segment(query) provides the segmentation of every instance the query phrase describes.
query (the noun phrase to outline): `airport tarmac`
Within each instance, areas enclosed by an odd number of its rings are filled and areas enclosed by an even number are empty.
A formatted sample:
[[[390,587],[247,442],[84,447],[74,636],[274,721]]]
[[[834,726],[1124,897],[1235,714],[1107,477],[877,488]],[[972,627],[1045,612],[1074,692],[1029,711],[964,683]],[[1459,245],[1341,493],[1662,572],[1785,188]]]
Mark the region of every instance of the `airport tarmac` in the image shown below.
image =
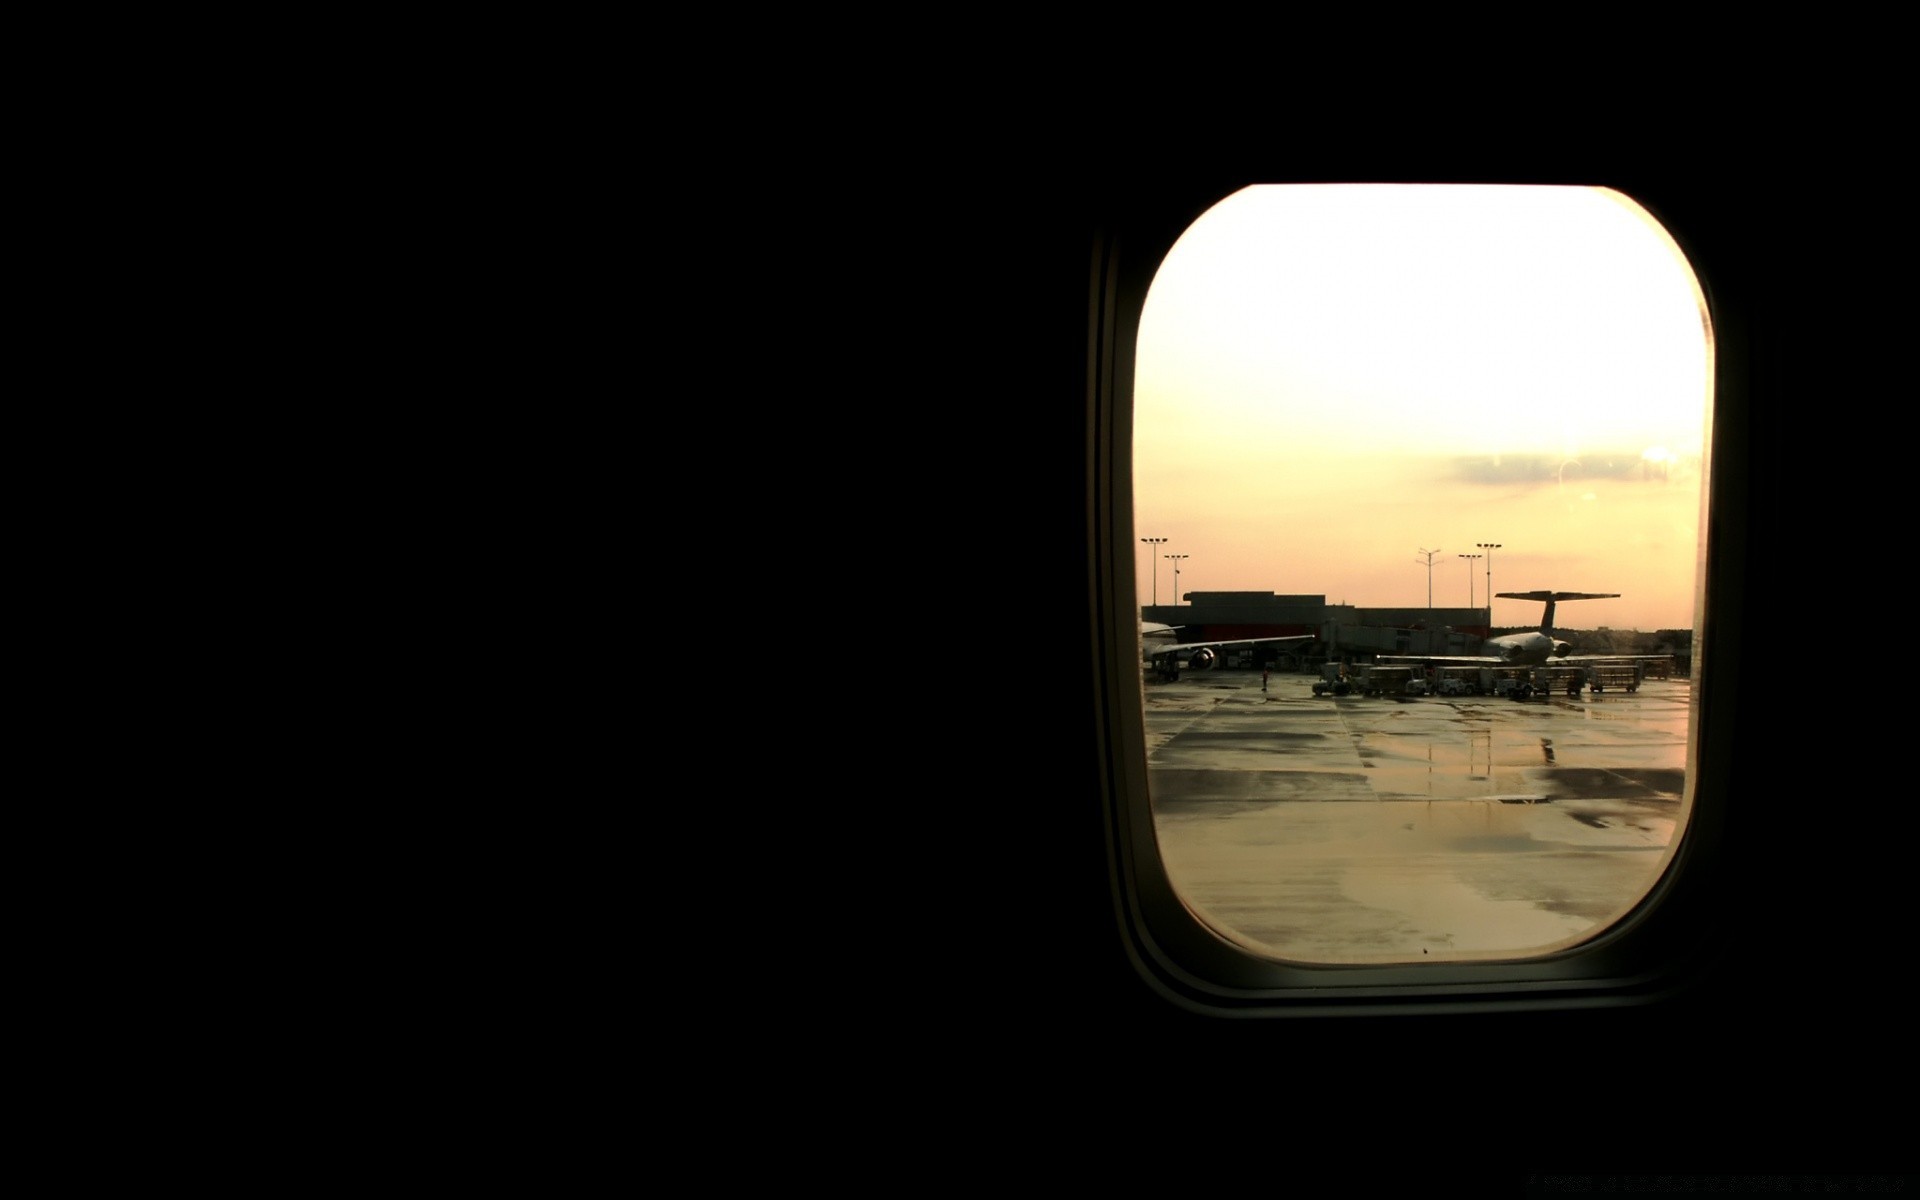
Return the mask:
[[[1671,857],[1682,809],[1692,688],[1685,678],[1643,681],[1638,690],[1517,701],[1499,697],[1315,696],[1312,675],[1275,673],[1263,693],[1259,670],[1215,669],[1145,684],[1149,779],[1161,852],[1174,886],[1197,915],[1229,939],[1259,953],[1294,961],[1340,963],[1481,960],[1536,955],[1579,943],[1604,931],[1646,895]]]

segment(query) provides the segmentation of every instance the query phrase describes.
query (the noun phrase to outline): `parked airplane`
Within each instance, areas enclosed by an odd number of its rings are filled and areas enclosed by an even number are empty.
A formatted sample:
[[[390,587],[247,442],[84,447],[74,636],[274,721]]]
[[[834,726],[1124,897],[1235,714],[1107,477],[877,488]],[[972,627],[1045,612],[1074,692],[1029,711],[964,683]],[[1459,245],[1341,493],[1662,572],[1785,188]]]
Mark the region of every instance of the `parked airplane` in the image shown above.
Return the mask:
[[[1528,592],[1496,594],[1501,598],[1543,601],[1545,606],[1541,627],[1536,631],[1499,636],[1486,640],[1487,653],[1479,655],[1378,655],[1376,661],[1382,663],[1476,664],[1485,665],[1534,666],[1556,663],[1580,664],[1637,662],[1669,657],[1665,655],[1580,655],[1571,653],[1571,643],[1553,636],[1556,602],[1563,601],[1619,597],[1618,593],[1580,593],[1537,590]]]
[[[1177,681],[1183,658],[1192,669],[1208,669],[1217,661],[1216,650],[1227,647],[1263,644],[1293,643],[1315,640],[1316,634],[1181,643],[1175,640],[1176,633],[1185,627],[1142,621],[1140,626],[1143,658],[1143,669],[1162,681]]]

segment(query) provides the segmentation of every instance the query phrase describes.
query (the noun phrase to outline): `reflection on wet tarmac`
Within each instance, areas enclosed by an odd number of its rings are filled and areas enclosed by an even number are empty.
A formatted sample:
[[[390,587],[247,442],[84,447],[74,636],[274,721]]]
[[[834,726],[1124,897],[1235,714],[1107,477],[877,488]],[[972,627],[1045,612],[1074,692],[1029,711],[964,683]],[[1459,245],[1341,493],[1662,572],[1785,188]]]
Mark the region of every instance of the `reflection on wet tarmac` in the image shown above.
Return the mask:
[[[1355,903],[1405,916],[1410,926],[1418,926],[1420,940],[1441,945],[1445,951],[1506,951],[1516,946],[1551,944],[1584,933],[1589,925],[1585,918],[1549,911],[1526,899],[1493,899],[1461,882],[1445,869],[1373,869],[1351,869],[1343,879],[1343,890]]]
[[[1276,676],[1263,696],[1257,672],[1246,689],[1222,686],[1238,674],[1215,674],[1206,690],[1179,683],[1147,690],[1150,781],[1161,848],[1171,879],[1191,908],[1230,940],[1279,958],[1328,963],[1424,961],[1518,957],[1572,945],[1605,929],[1647,894],[1667,862],[1682,820],[1690,689],[1684,680],[1652,682],[1630,697],[1609,698],[1605,720],[1593,720],[1588,701],[1527,702],[1474,698],[1313,697],[1306,676]]]

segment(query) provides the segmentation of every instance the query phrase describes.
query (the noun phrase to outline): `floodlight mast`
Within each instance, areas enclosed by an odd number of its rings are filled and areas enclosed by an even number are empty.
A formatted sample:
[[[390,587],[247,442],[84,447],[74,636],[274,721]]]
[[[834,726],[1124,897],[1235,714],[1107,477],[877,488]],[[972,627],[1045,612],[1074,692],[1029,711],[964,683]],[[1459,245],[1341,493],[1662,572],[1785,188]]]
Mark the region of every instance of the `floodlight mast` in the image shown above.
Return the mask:
[[[1491,602],[1493,595],[1491,588],[1491,550],[1501,548],[1502,544],[1494,543],[1476,543],[1477,548],[1489,552],[1485,555],[1487,560],[1486,571],[1487,581],[1486,594],[1488,599],[1487,612],[1487,621],[1489,636],[1491,633],[1492,626],[1491,615]]]
[[[1427,604],[1429,623],[1431,619],[1432,599],[1432,559],[1444,551],[1438,549],[1432,550],[1420,549],[1416,552],[1425,557],[1424,562],[1428,570]],[[1424,560],[1417,559],[1414,561],[1419,562]]]
[[[1153,571],[1153,604],[1157,608],[1157,560],[1154,556],[1155,551],[1150,549],[1150,565]],[[1142,537],[1141,541],[1155,548],[1169,540],[1165,537]]]
[[[1468,573],[1470,589],[1469,609],[1475,607],[1473,596],[1474,595],[1473,586],[1471,561],[1469,567]],[[1480,559],[1482,556],[1478,554],[1460,554],[1456,556],[1469,560]]]

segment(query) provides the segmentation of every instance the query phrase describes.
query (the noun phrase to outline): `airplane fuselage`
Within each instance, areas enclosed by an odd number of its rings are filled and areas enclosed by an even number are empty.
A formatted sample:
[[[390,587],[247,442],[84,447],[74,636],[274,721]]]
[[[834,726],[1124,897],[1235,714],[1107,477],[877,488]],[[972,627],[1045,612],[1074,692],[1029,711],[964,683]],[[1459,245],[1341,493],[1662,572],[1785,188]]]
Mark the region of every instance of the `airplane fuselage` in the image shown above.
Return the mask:
[[[1225,639],[1216,641],[1182,642],[1175,641],[1178,631],[1185,627],[1142,621],[1140,626],[1144,669],[1152,676],[1164,680],[1177,680],[1182,665],[1197,669],[1207,669],[1220,660],[1220,652],[1228,647],[1295,643],[1316,640],[1313,634]]]
[[[1617,598],[1616,593],[1583,593],[1538,591],[1498,593],[1501,598],[1542,601],[1545,606],[1541,627],[1537,630],[1505,635],[1488,639],[1483,644],[1481,654],[1464,656],[1434,655],[1429,656],[1387,655],[1378,656],[1381,662],[1423,662],[1431,665],[1473,663],[1504,666],[1537,667],[1558,661],[1576,664],[1635,661],[1658,656],[1572,655],[1573,645],[1552,635],[1556,601]]]
[[[1553,659],[1565,657],[1571,650],[1570,644],[1537,631],[1506,635],[1490,639],[1486,644],[1489,651],[1511,665],[1542,666]]]

